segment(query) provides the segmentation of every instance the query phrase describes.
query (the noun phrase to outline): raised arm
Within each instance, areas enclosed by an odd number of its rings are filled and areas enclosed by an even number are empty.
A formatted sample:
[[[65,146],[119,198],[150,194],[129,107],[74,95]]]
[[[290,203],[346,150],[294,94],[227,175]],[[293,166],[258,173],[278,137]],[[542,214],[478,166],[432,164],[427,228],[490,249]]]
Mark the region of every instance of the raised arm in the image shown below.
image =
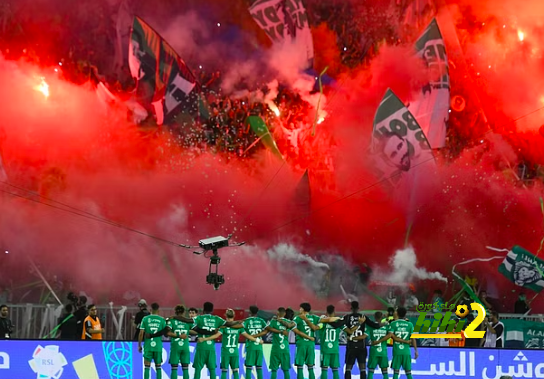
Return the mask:
[[[276,334],[281,334],[287,336],[289,335],[289,331],[287,330],[282,330],[284,331],[277,329],[270,327],[272,326],[267,326],[266,329],[268,332]]]
[[[296,323],[292,321],[290,322],[288,322],[284,320],[278,320],[278,322],[279,322],[287,328],[289,329],[293,329],[296,325]]]
[[[170,328],[166,327],[160,330],[155,333],[146,333],[145,335],[145,339],[153,338],[166,335],[168,334],[169,329]]]
[[[293,328],[293,332],[298,335],[302,337],[311,341],[313,341],[316,339],[312,337],[311,337],[306,334],[295,328],[294,330]]]
[[[198,340],[196,340],[200,343],[203,342],[212,341],[218,338],[222,335],[220,332],[216,332],[216,333],[210,336],[202,338],[198,338]]]
[[[359,325],[356,325],[351,328],[345,327],[344,330],[346,333],[346,334],[351,335],[359,328]]]
[[[335,321],[329,321],[329,325],[336,329],[343,328],[341,327],[345,326],[345,321],[343,319],[339,319]]]
[[[172,338],[188,339],[188,335],[186,334],[182,334],[178,335],[172,332],[173,331],[169,331],[165,334],[168,336]]]
[[[268,330],[265,328],[264,330],[259,333],[252,335],[254,338],[259,338],[264,336],[268,334]]]
[[[310,330],[316,331],[321,329],[316,325],[311,322],[306,316],[307,315],[301,315],[300,318],[305,321],[305,323],[312,329]]]
[[[222,326],[226,327],[230,327],[234,329],[239,329],[243,328],[243,321],[226,321],[224,325]]]
[[[354,337],[351,338],[352,341],[359,341],[364,340],[369,336],[366,334],[362,334],[362,335]]]
[[[377,322],[371,320],[365,316],[363,316],[364,321],[361,323],[365,323],[369,326],[374,329],[378,329],[383,325],[376,323]]]
[[[260,342],[262,345],[263,341],[261,338],[260,340],[255,336],[253,336],[245,332],[243,332],[242,335],[243,336],[248,340],[254,342]]]
[[[174,316],[175,319],[185,323],[188,324],[194,324],[194,319],[190,318],[187,318],[183,316]]]
[[[193,327],[192,331],[195,331],[197,334],[209,336],[214,335],[217,333],[217,330],[209,330],[197,326]]]
[[[371,343],[371,345],[377,345],[388,340],[394,336],[394,334],[390,332],[385,336],[378,340]]]

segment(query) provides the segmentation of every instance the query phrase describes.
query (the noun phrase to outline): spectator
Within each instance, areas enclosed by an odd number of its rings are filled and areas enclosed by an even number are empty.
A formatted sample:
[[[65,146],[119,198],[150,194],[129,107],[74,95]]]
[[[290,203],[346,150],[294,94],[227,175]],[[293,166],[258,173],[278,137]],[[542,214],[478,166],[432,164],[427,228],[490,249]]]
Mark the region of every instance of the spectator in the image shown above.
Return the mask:
[[[399,298],[397,289],[391,288],[388,293],[386,300],[389,306],[390,305],[391,307],[395,307],[395,308],[400,305],[399,302]]]
[[[189,311],[189,317],[194,320],[198,315],[198,310],[195,308],[190,308]],[[189,338],[191,342],[195,342],[197,340],[198,336],[196,335],[190,335]]]
[[[441,312],[444,305],[445,304],[442,295],[442,291],[440,290],[435,290],[433,294],[432,300],[431,303],[434,304],[433,312],[435,313],[437,312]]]
[[[360,268],[359,271],[359,279],[361,283],[365,286],[367,285],[372,273],[372,269],[365,263],[363,263]]]
[[[14,326],[12,322],[8,317],[9,313],[9,309],[7,305],[3,304],[4,305],[0,305],[0,340],[5,339],[10,339],[12,334],[14,330]]]
[[[97,310],[96,305],[92,304],[88,306],[88,313],[89,315],[85,318],[84,323],[84,330],[81,338],[85,340],[102,340],[102,337],[106,330],[102,327],[100,319],[97,316]]]
[[[74,305],[68,303],[65,307],[64,313],[58,320],[59,329],[60,333],[60,339],[65,340],[76,340],[81,338],[81,334],[78,334],[78,325],[77,320],[74,314]]]
[[[189,310],[189,314],[190,318],[195,319],[198,315],[198,310],[195,308],[190,308]]]
[[[514,313],[519,314],[525,314],[529,312],[530,311],[530,307],[528,302],[527,301],[526,296],[524,293],[520,293],[518,297],[518,299],[515,303],[514,309]]]
[[[466,341],[465,336],[463,331],[461,331],[461,338],[450,338],[448,342],[449,347],[465,347],[465,343]],[[459,321],[457,318],[456,323],[454,330],[456,329],[459,323]]]
[[[486,329],[484,347],[502,348],[503,344],[504,324],[499,321],[499,316],[496,311],[492,311],[490,316],[484,321],[484,325]]]
[[[77,303],[78,309],[74,312],[74,316],[76,320],[77,324],[77,335],[79,336],[83,335],[83,327],[84,321],[88,314],[87,309],[86,302],[87,304],[87,299],[85,296],[81,296],[78,301]]]
[[[464,279],[468,286],[469,285],[472,289],[476,294],[478,291],[478,279],[475,277],[474,272],[472,269],[471,271],[466,274]]]
[[[475,302],[474,301],[466,291],[463,291],[462,297],[458,305],[463,305],[467,306],[467,309],[471,309],[471,303]]]
[[[405,298],[405,308],[410,311],[415,311],[418,305],[419,305],[419,301],[417,298],[413,289],[410,289],[408,293]]]
[[[140,326],[142,321],[144,317],[150,314],[150,313],[147,308],[147,304],[145,299],[140,299],[137,305],[139,305],[138,306],[140,310],[136,314],[133,322],[133,326],[135,327],[134,341],[138,341],[138,337],[140,333]]]
[[[480,295],[480,299],[486,308],[486,309],[490,311],[493,310],[498,311],[498,306],[496,300],[489,298],[486,291],[481,291]]]

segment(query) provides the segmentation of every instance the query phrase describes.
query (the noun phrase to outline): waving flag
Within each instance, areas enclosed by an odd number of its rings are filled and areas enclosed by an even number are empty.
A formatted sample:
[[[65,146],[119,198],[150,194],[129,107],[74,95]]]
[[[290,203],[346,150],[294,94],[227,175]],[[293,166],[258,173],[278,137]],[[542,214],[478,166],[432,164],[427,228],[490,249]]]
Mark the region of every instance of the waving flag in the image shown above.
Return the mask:
[[[544,270],[544,261],[538,258],[526,250],[518,246],[514,246],[508,253],[503,262],[499,267],[499,272],[503,274],[507,279],[519,286],[530,289],[536,292],[540,292],[544,287],[544,278],[542,274]]]
[[[438,26],[436,19],[434,19],[416,42],[416,47],[417,53],[425,62],[428,68],[429,82],[421,88],[421,92],[417,96],[415,101],[411,102],[408,107],[417,120],[432,148],[441,148],[445,146],[446,131],[447,123],[449,118],[450,98],[450,79],[445,44]]]
[[[249,115],[246,120],[246,124],[249,124],[254,132],[258,137],[257,141],[261,141],[274,155],[283,160],[281,153],[278,148],[277,145],[266,124],[262,118],[258,116],[254,115]]]
[[[173,116],[182,111],[198,112],[198,94],[200,87],[194,75],[170,45],[156,32],[140,18],[135,16],[132,29],[129,50],[129,65],[132,75],[137,81],[136,93],[143,106],[154,112],[158,125],[169,122]]]
[[[313,42],[311,30],[309,25],[307,13],[302,0],[257,0],[250,6],[249,10],[256,23],[265,31],[274,44],[282,45],[288,43],[292,44],[296,47],[295,51],[299,51],[302,59],[308,61],[307,68],[313,67],[314,51]]]
[[[424,134],[415,118],[398,97],[392,91],[388,89],[380,104],[375,116],[371,148],[371,158],[375,172],[380,180],[387,182],[394,187],[398,187],[401,181],[411,176],[414,167],[425,165],[434,165],[435,163],[432,151]]]

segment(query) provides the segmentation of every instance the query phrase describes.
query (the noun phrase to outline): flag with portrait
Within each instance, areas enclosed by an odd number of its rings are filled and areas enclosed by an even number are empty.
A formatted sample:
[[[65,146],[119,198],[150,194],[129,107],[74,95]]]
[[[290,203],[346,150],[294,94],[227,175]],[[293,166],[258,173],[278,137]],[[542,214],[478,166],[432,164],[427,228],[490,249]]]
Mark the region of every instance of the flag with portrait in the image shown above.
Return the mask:
[[[450,99],[450,78],[445,44],[436,19],[432,21],[415,44],[417,55],[423,59],[427,68],[428,76],[428,82],[424,84],[408,107],[417,120],[427,139],[431,147],[435,149],[444,147],[446,139],[447,123],[449,119]]]
[[[399,98],[394,94],[392,90],[388,89],[381,102],[375,115],[370,151],[371,165],[378,179],[396,188],[411,175],[417,166],[420,171],[422,166],[436,166],[432,151],[426,138],[416,119]]]

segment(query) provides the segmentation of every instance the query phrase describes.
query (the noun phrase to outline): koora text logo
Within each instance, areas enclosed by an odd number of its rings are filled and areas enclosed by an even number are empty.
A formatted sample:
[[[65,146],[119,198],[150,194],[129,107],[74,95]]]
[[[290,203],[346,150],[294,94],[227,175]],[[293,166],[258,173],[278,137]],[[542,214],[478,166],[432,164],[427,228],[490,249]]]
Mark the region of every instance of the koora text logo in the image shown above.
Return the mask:
[[[5,369],[10,369],[10,356],[6,353],[4,352],[0,352],[0,370]]]
[[[59,350],[59,346],[50,345],[45,347],[39,346],[35,350],[31,360],[29,360],[29,364],[32,370],[37,374],[40,379],[59,379],[62,375],[64,368],[62,368],[68,364],[64,356]]]
[[[426,319],[428,310],[432,309],[423,304],[422,311],[418,309],[420,314],[417,321],[411,338],[462,338],[462,332],[467,322],[465,318],[469,313],[467,305],[458,305],[455,314],[461,319],[457,321],[451,318],[453,312],[449,311],[444,314],[440,312],[435,313],[433,318]],[[485,318],[486,312],[483,306],[478,303],[472,303],[470,308],[478,313],[475,319],[467,325],[464,331],[465,338],[483,338],[486,331],[476,331],[476,329],[482,322]]]

